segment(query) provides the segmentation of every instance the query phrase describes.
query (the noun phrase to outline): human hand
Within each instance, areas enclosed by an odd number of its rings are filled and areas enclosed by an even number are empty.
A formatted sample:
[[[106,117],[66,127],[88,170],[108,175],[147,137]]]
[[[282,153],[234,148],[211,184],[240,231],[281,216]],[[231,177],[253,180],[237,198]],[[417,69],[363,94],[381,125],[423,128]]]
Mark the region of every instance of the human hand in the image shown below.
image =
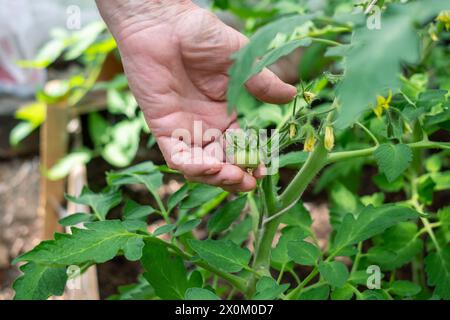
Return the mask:
[[[227,115],[226,92],[229,78],[227,72],[232,63],[230,55],[245,45],[248,40],[245,36],[223,23],[213,14],[196,6],[189,1],[168,1],[130,0],[114,5],[118,0],[97,0],[100,10],[117,42],[130,87],[144,113],[147,122],[169,166],[182,172],[188,180],[219,186],[228,191],[248,191],[255,188],[258,170],[252,175],[241,168],[226,161],[223,150],[223,133],[228,129],[238,128],[236,113]],[[296,94],[296,88],[285,83],[267,69],[246,82],[247,90],[257,98],[268,103],[288,103]]]

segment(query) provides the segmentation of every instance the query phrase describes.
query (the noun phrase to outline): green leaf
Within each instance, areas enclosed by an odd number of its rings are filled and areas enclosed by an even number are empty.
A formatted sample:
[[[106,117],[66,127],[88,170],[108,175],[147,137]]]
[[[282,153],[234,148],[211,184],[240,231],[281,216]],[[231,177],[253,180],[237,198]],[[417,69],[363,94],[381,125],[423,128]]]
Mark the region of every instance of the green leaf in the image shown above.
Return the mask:
[[[417,218],[418,215],[416,211],[406,207],[391,205],[383,205],[374,209],[372,206],[364,207],[356,218],[351,214],[347,214],[344,218],[337,232],[333,247],[337,250],[340,250],[348,246],[370,238],[382,232],[386,229],[402,221],[410,219]]]
[[[93,217],[93,215],[92,214],[84,213],[76,213],[69,215],[66,217],[59,220],[59,224],[60,224],[65,227],[70,226],[72,226],[81,223],[92,221]]]
[[[32,61],[19,61],[17,64],[23,68],[46,68],[56,60],[62,53],[67,47],[69,43],[65,37],[58,37],[53,39],[44,45],[38,52],[34,60]]]
[[[218,296],[209,290],[201,288],[190,288],[186,290],[185,295],[185,300],[221,300]]]
[[[42,242],[32,250],[16,258],[14,262],[29,261],[44,265],[60,266],[75,265],[87,262],[102,263],[112,259],[117,255],[119,251],[123,251],[126,258],[133,261],[139,259],[143,245],[142,236],[128,231],[119,220],[109,220],[84,224],[86,229],[80,229],[72,227],[72,234],[55,234],[55,239]]]
[[[74,33],[73,34],[74,43],[68,50],[63,57],[67,60],[74,60],[80,57],[96,40],[102,32],[106,29],[106,24],[102,21],[94,21],[82,29]]]
[[[234,56],[235,61],[230,70],[230,83],[227,94],[228,106],[228,110],[230,111],[237,105],[238,99],[244,90],[244,84],[252,76],[253,72],[259,70],[254,68],[254,63],[258,58],[262,58],[267,51],[269,46],[274,38],[279,33],[291,34],[297,27],[312,19],[315,16],[309,15],[302,15],[304,16],[295,15],[295,16],[279,19],[272,23],[270,23],[259,29],[251,38],[249,43],[237,53]],[[268,62],[272,62],[274,58],[266,58]],[[277,52],[282,54],[283,49]],[[301,45],[301,43],[296,44]]]
[[[163,175],[155,165],[151,162],[144,162],[139,164],[120,171],[112,172],[107,174],[107,181],[109,185],[118,186],[130,184],[143,184],[149,191],[154,197],[158,197],[158,189],[161,188]]]
[[[378,264],[384,270],[393,270],[400,267],[409,262],[418,254],[422,251],[423,245],[423,241],[419,238],[415,237],[418,231],[418,228],[416,224],[412,222],[401,222],[386,230],[381,236],[380,239],[380,243],[378,243],[368,251],[368,256],[369,260]],[[393,253],[395,253],[395,258],[390,259],[389,256],[393,257]]]
[[[447,225],[450,226],[450,206],[446,206],[446,207],[439,209],[438,213],[437,214],[439,220],[443,225]]]
[[[275,248],[272,250],[271,257],[271,262],[281,265],[286,264],[292,260],[288,254],[288,243],[292,241],[300,241],[307,237],[308,233],[304,229],[297,227],[287,227],[289,228],[284,228]]]
[[[334,288],[336,289],[332,291],[331,295],[331,299],[334,300],[349,300],[353,298],[354,292],[352,286],[349,284],[345,284],[343,287],[339,288]]]
[[[147,217],[155,211],[155,209],[150,206],[146,205],[141,205],[136,202],[132,200],[128,199],[125,203],[123,215],[126,220],[143,220],[145,221]]]
[[[252,299],[253,300],[272,300],[276,299],[289,288],[289,284],[279,285],[274,279],[270,277],[265,276],[260,278],[256,285],[256,292]]]
[[[428,285],[435,287],[435,293],[443,299],[450,300],[450,247],[447,247],[437,252],[430,253],[425,259],[425,269],[427,276],[427,281]]]
[[[108,297],[107,300],[150,300],[155,298],[155,294],[154,290],[145,278],[141,275],[140,275],[137,283],[128,285],[120,286],[119,285],[118,290],[119,294]]]
[[[176,227],[176,225],[172,224],[168,224],[161,226],[156,229],[153,234],[155,237],[167,233],[172,232]]]
[[[324,285],[316,288],[310,288],[312,289],[307,288],[299,295],[298,300],[327,300],[329,296],[330,291],[330,287],[328,285]]]
[[[247,267],[251,256],[251,254],[249,250],[240,247],[231,241],[227,240],[189,240],[188,242],[192,249],[204,260],[209,264],[225,272],[238,272]]]
[[[390,287],[390,290],[395,294],[402,297],[408,297],[413,296],[419,293],[423,289],[418,285],[409,281],[401,280],[396,280],[398,281],[394,281]]]
[[[304,241],[290,241],[287,245],[288,250],[288,254],[291,260],[301,265],[305,265],[312,266],[316,265],[318,260],[321,256],[320,249],[314,245],[308,242]]]
[[[217,210],[211,217],[208,222],[207,227],[211,234],[218,233],[225,230],[229,228],[232,223],[239,217],[246,204],[247,198],[246,196],[242,196],[230,202],[228,202],[222,207]]]
[[[285,167],[297,167],[302,164],[306,161],[309,155],[309,153],[308,152],[300,151],[293,151],[295,152],[291,152],[284,154],[280,155],[279,160],[279,166],[280,168]]]
[[[142,128],[140,120],[137,118],[133,120],[124,120],[116,124],[110,128],[110,140],[104,147],[101,154],[103,158],[111,164],[118,167],[124,167],[129,165],[135,157],[139,147],[140,135]]]
[[[283,214],[282,218],[281,223],[285,224],[289,226],[298,227],[302,229],[309,234],[311,231],[312,220],[309,212],[300,201],[291,208]]]
[[[110,124],[97,112],[90,112],[88,115],[88,127],[89,135],[96,148],[101,147],[106,144],[110,141],[110,136],[109,136],[111,128]]]
[[[246,218],[231,229],[231,230],[222,238],[226,240],[230,240],[233,242],[238,245],[240,245],[245,241],[248,239],[249,232],[251,231],[252,227],[252,219],[249,215]]]
[[[224,191],[220,188],[204,184],[197,184],[190,192],[188,197],[182,201],[180,208],[183,209],[191,209],[200,206],[219,195]]]
[[[158,296],[162,299],[179,300],[184,299],[186,290],[189,288],[189,283],[186,270],[182,259],[178,256],[172,256],[164,245],[155,243],[147,242],[144,247],[141,262],[145,271],[144,276],[154,289],[157,296]]]
[[[338,88],[338,95],[340,107],[335,125],[338,128],[343,129],[358,119],[362,112],[369,109],[374,103],[377,95],[382,95],[388,88],[394,91],[400,88],[399,76],[403,63],[415,64],[419,61],[420,40],[415,26],[427,22],[440,11],[448,8],[444,1],[436,0],[421,1],[404,4],[390,4],[382,14],[382,27],[378,29],[368,29],[365,23],[355,29],[350,48],[344,52],[345,62],[345,75]]]
[[[348,280],[349,274],[347,267],[342,263],[337,261],[331,262],[321,262],[318,267],[321,275],[329,284],[335,287],[342,287],[346,282]]]
[[[65,156],[61,159],[52,167],[48,171],[44,172],[48,179],[53,180],[58,180],[64,178],[69,175],[73,168],[74,168],[78,165],[83,165],[89,162],[92,158],[93,154],[91,150],[84,148],[73,152]]]
[[[410,147],[404,144],[399,144],[395,145],[391,144],[382,144],[375,150],[374,155],[379,167],[380,171],[384,173],[388,181],[388,182],[392,182],[398,178],[409,166],[412,159],[412,152]]]
[[[375,183],[378,188],[385,192],[397,192],[401,190],[403,188],[404,184],[404,180],[403,176],[399,176],[398,178],[391,182],[388,182],[385,175],[381,173],[378,174],[372,177],[373,182]]]
[[[201,219],[193,219],[184,223],[179,226],[174,234],[175,237],[177,237],[189,232],[196,228],[201,223]]]
[[[9,137],[9,141],[12,146],[16,146],[23,140],[33,132],[38,126],[30,122],[22,121],[13,128],[11,132]]]
[[[91,191],[88,187],[83,187],[81,194],[77,197],[67,195],[65,196],[67,200],[78,204],[86,205],[92,208],[93,212],[98,216],[100,220],[104,220],[111,208],[115,207],[121,202],[122,198],[121,192],[112,188],[108,188],[100,193],[95,193]]]
[[[15,292],[14,300],[45,300],[52,296],[61,296],[64,292],[67,279],[66,267],[51,267],[37,264],[33,262],[30,262],[19,268],[23,274],[23,275],[14,281],[13,288]]]
[[[22,106],[15,112],[15,118],[21,120],[29,122],[37,126],[41,125],[45,121],[46,115],[46,111],[47,105],[44,103],[36,101],[36,102],[29,103]]]
[[[395,260],[397,256],[396,252],[392,250],[378,246],[375,246],[370,248],[367,252],[367,257],[370,261],[380,265],[384,265],[388,264],[392,261],[396,261]]]
[[[186,182],[182,187],[172,194],[170,196],[168,200],[168,210],[169,212],[173,210],[185,197],[187,197],[189,189],[189,186]]]
[[[258,61],[254,66],[250,74],[250,77],[262,71],[264,68],[273,64],[280,58],[289,54],[299,47],[304,47],[309,46],[313,41],[309,38],[302,39],[291,41],[284,44],[271,50],[267,53],[260,59]]]

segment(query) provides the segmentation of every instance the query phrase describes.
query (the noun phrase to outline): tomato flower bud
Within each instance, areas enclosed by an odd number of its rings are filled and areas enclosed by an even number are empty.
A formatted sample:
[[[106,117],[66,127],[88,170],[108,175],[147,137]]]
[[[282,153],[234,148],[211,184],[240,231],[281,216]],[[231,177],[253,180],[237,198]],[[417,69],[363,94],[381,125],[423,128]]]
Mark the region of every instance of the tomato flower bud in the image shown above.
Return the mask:
[[[329,126],[328,125],[325,129],[325,136],[324,140],[325,148],[329,151],[331,151],[333,149],[334,145],[334,136],[333,127]]]
[[[312,132],[308,133],[308,134],[304,144],[304,151],[307,152],[312,152],[314,149],[315,144],[316,140],[316,139],[313,132]]]
[[[289,135],[290,139],[292,139],[296,137],[297,133],[297,125],[295,123],[291,123],[289,127]]]

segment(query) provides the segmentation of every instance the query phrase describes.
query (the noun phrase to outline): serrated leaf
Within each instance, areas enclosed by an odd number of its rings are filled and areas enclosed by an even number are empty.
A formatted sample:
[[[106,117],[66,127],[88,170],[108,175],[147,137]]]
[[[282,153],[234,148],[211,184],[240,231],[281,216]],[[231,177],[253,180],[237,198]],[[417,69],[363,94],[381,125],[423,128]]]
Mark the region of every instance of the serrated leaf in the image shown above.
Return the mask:
[[[209,290],[201,288],[190,288],[186,290],[185,295],[185,300],[221,300],[218,296]]]
[[[336,261],[330,262],[320,262],[318,268],[320,273],[323,278],[331,285],[335,287],[341,287],[345,284],[349,277],[349,273],[347,267],[343,263]]]
[[[406,297],[414,296],[415,295],[419,293],[422,289],[419,285],[416,284],[409,281],[403,280],[396,280],[398,281],[394,281],[390,287],[390,290],[395,294],[399,296]]]
[[[89,206],[95,214],[99,216],[99,219],[104,220],[106,217],[110,209],[116,206],[121,202],[122,198],[121,192],[112,188],[107,189],[100,193],[95,193],[91,191],[88,187],[84,187],[81,192],[81,194],[77,197],[69,195],[65,196],[67,200],[75,203]]]
[[[276,264],[282,265],[287,263],[291,261],[291,259],[288,254],[288,243],[291,241],[300,241],[304,239],[309,235],[306,231],[301,228],[297,227],[290,227],[284,228],[281,232],[281,236],[271,254],[271,261]]]
[[[108,297],[107,300],[150,300],[156,296],[154,290],[145,278],[141,275],[140,275],[137,283],[128,285],[120,286],[118,288],[118,294]]]
[[[260,29],[253,35],[248,44],[237,53],[234,56],[235,61],[230,70],[230,83],[227,94],[228,106],[229,111],[233,109],[236,105],[240,96],[244,90],[244,84],[252,75],[255,70],[254,67],[254,62],[265,54],[271,42],[278,33],[290,34],[299,26],[310,20],[315,16],[311,15],[296,15],[292,17],[282,18],[266,25]],[[273,59],[267,59],[270,63]]]
[[[247,267],[251,256],[251,254],[249,250],[240,247],[231,241],[227,240],[189,240],[188,242],[192,249],[204,260],[210,265],[227,272],[238,272]]]
[[[136,202],[132,200],[127,200],[125,203],[123,215],[126,220],[146,220],[147,217],[155,211],[155,209],[150,206],[146,205],[141,205]]]
[[[210,233],[218,233],[225,230],[229,228],[232,223],[238,218],[244,208],[247,201],[247,196],[242,196],[230,202],[228,202],[222,207],[217,210],[211,217],[208,222],[207,227]]]
[[[203,204],[219,195],[223,193],[223,190],[220,188],[204,184],[197,184],[189,193],[188,197],[182,201],[181,205],[181,209],[190,209],[198,207]]]
[[[13,288],[15,292],[14,300],[45,300],[52,296],[61,296],[64,292],[67,279],[66,267],[51,267],[37,264],[33,262],[29,262],[21,267],[20,270],[24,274],[14,281]]]
[[[285,264],[291,261],[291,259],[288,254],[288,243],[292,241],[300,241],[307,237],[308,233],[304,229],[297,227],[287,227],[289,228],[284,228],[275,248],[272,250],[271,257],[271,262],[281,265]]]
[[[182,187],[172,194],[170,196],[168,200],[168,210],[169,212],[173,210],[185,197],[187,197],[189,189],[189,185],[187,183],[182,186]]]
[[[417,218],[418,214],[415,210],[405,207],[390,205],[383,205],[374,209],[372,206],[364,207],[356,218],[351,214],[347,214],[344,218],[337,232],[333,247],[337,250],[340,250],[348,246],[370,238],[382,232],[386,229],[400,222],[410,219]]]
[[[142,128],[142,126],[139,118],[131,120],[124,120],[116,124],[110,128],[110,140],[103,148],[101,154],[106,161],[116,167],[125,167],[131,164],[132,161],[135,157],[139,147],[140,135]]]
[[[345,284],[343,287],[339,288],[334,288],[336,289],[332,291],[331,295],[331,299],[334,300],[349,300],[353,298],[354,292],[352,286],[349,284]]]
[[[374,155],[376,160],[379,167],[380,171],[384,173],[388,181],[388,182],[392,182],[398,178],[409,166],[412,159],[412,152],[410,147],[404,144],[382,144],[375,150]]]
[[[147,242],[144,247],[141,262],[145,270],[144,276],[154,289],[156,294],[162,299],[179,300],[184,299],[186,290],[189,288],[189,283],[185,266],[182,259],[178,256],[172,256],[169,252],[166,247],[161,244]]]
[[[401,222],[388,229],[381,235],[382,243],[376,245],[369,250],[368,254],[368,258],[379,265],[384,270],[393,270],[400,267],[409,262],[422,250],[423,242],[421,239],[416,237],[418,230],[418,228],[416,224],[412,222]],[[384,255],[385,259],[379,256],[377,260],[371,253],[374,250],[381,252],[385,251],[390,252],[395,254],[395,259],[387,259],[386,255]]]
[[[435,286],[435,293],[442,298],[447,300],[450,299],[450,247],[447,247],[437,252],[430,253],[425,259],[425,269],[427,276],[427,283],[431,286]]]
[[[59,224],[65,227],[70,226],[72,226],[80,223],[92,221],[94,217],[93,216],[92,214],[84,213],[74,213],[64,218],[59,220]]]
[[[320,249],[314,245],[308,242],[304,241],[290,241],[287,245],[288,250],[288,254],[291,260],[301,265],[313,266],[317,264],[317,262],[321,255]]]
[[[387,89],[395,90],[400,88],[399,74],[403,63],[417,63],[420,57],[419,51],[420,47],[419,37],[415,27],[431,19],[441,11],[448,8],[444,1],[434,0],[413,2],[405,4],[390,4],[382,14],[382,27],[378,29],[370,29],[364,24],[355,29],[350,48],[343,53],[346,65],[344,77],[339,86],[337,93],[341,107],[340,106],[335,126],[338,128],[343,129],[358,119],[362,112],[369,109],[374,104],[376,96],[382,94]]]
[[[310,288],[312,289],[307,288],[299,295],[298,300],[327,300],[329,296],[330,290],[330,286],[326,285],[323,285],[317,288]]]
[[[190,220],[184,223],[179,226],[174,234],[175,237],[177,237],[189,232],[196,228],[201,223],[201,219],[192,219],[194,220]]]
[[[153,192],[157,192],[157,190],[162,184],[162,175],[157,166],[154,165],[151,161],[147,161],[119,171],[111,172],[107,173],[107,181],[109,185],[118,186],[130,184],[144,184],[147,188]]]
[[[128,231],[119,220],[109,220],[85,224],[85,229],[71,228],[72,234],[55,234],[55,239],[42,242],[32,250],[16,258],[14,262],[29,261],[44,265],[60,266],[75,265],[87,262],[103,263],[115,257],[120,250],[124,251],[125,256],[131,260],[138,260],[141,254],[138,247],[142,248],[143,241],[142,236]]]
[[[176,225],[172,224],[167,224],[162,226],[161,226],[156,229],[153,234],[155,236],[159,236],[166,233],[172,232],[176,227]]]
[[[245,219],[232,228],[223,238],[223,239],[230,240],[238,245],[240,245],[245,241],[248,239],[248,235],[252,228],[252,219],[249,215]]]
[[[289,285],[287,284],[280,285],[272,278],[264,276],[257,282],[256,287],[256,292],[252,300],[273,300],[277,298],[288,289]]]

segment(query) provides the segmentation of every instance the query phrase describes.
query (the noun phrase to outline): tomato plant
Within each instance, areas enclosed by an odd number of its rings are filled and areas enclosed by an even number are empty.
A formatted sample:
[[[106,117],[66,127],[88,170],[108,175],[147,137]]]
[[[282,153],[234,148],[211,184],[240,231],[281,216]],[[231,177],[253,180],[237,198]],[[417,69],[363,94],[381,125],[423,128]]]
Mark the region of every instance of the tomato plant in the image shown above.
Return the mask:
[[[103,263],[119,255],[131,261],[140,261],[144,271],[137,284],[120,288],[114,299],[335,299],[450,299],[450,208],[448,204],[450,143],[446,142],[450,120],[449,81],[450,66],[448,5],[443,1],[413,1],[405,4],[381,0],[381,29],[369,29],[368,19],[374,19],[368,0],[359,14],[350,14],[351,2],[338,1],[321,12],[286,1],[272,1],[270,8],[248,7],[239,1],[216,1],[216,7],[233,13],[246,20],[246,31],[252,35],[250,43],[233,57],[228,94],[229,107],[237,105],[242,126],[250,128],[274,128],[279,141],[276,151],[280,153],[278,173],[266,176],[258,182],[257,190],[248,193],[230,194],[216,187],[187,182],[167,199],[162,199],[158,192],[168,168],[146,162],[106,174],[106,189],[94,193],[87,186],[79,196],[67,196],[68,201],[88,205],[93,214],[79,213],[60,220],[63,226],[73,226],[71,235],[56,234],[54,240],[43,242],[30,251],[18,257],[23,274],[14,284],[17,299],[43,299],[62,294],[68,277],[66,269],[74,264],[84,271],[91,265]],[[299,47],[303,48],[301,79],[296,100],[283,107],[263,105],[245,93],[244,83],[253,75]],[[303,202],[304,195],[321,193],[327,195],[332,229],[327,246],[321,246],[312,227],[312,219]],[[154,200],[154,206],[139,204],[123,195],[123,190],[134,184],[144,185]],[[250,145],[237,146],[245,167],[253,168]],[[121,205],[122,219],[108,219],[109,210]],[[285,184],[280,173],[288,168],[296,171],[289,183]],[[150,220],[162,220],[163,224],[151,233],[147,227]],[[199,235],[199,229],[207,229],[207,235]],[[434,201],[437,196],[444,200],[440,204]],[[81,222],[85,228],[73,227]]]

